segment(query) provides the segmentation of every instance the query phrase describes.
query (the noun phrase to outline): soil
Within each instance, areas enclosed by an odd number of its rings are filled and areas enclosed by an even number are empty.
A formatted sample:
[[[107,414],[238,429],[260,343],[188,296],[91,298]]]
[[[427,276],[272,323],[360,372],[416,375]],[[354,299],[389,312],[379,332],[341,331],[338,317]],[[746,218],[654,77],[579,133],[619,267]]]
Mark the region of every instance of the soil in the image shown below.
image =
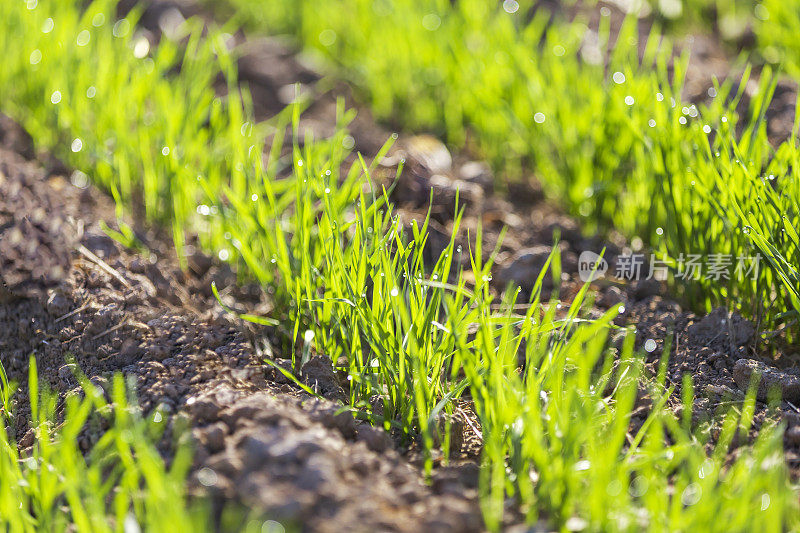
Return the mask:
[[[75,369],[85,373],[97,386],[106,387],[114,371],[134,378],[141,409],[190,418],[197,452],[190,484],[194,493],[208,495],[219,508],[233,501],[305,531],[481,531],[477,486],[480,449],[479,427],[466,401],[459,409],[460,447],[447,467],[437,461],[430,483],[426,483],[415,448],[406,449],[382,429],[369,426],[340,411],[343,390],[327,359],[317,356],[302,369],[301,378],[326,398],[308,395],[263,360],[268,356],[284,366],[291,354],[281,352],[276,331],[239,322],[225,312],[211,294],[211,281],[222,287],[226,303],[257,313],[269,308],[270,301],[259,287],[238,284],[231,269],[189,245],[188,269],[181,270],[169,239],[157,233],[139,233],[148,254],[126,249],[101,231],[100,221],[113,225],[116,215],[109,197],[38,153],[32,139],[7,117],[0,117],[0,360],[12,378],[24,385],[29,355],[35,355],[41,377],[62,396],[76,390]],[[637,348],[645,349],[649,382],[644,379],[631,430],[642,424],[654,391],[651,386],[665,345],[671,346],[667,382],[679,386],[685,373],[692,377],[698,397],[692,410],[698,422],[717,423],[716,413],[741,397],[755,375],[760,376],[755,430],[768,420],[786,421],[786,460],[796,476],[800,471],[800,380],[793,355],[765,356],[758,351],[756,326],[724,308],[699,317],[669,297],[663,284],[655,281],[628,282],[611,277],[593,284],[597,297],[590,316],[620,304],[626,309],[617,322],[636,326]],[[434,137],[402,135],[382,165],[388,177],[402,158],[407,167],[392,196],[401,216],[409,220],[424,218],[433,188],[431,254],[437,254],[451,234],[456,190],[467,207],[459,238],[464,246],[467,233],[483,223],[488,254],[505,226],[509,228],[492,273],[497,288],[514,281],[528,291],[552,248],[554,231],[561,233],[562,279],[547,281],[568,302],[583,283],[576,277],[580,252],[605,248],[612,273],[619,255],[631,248],[622,238],[586,238],[576,222],[545,201],[533,178],[504,192],[495,192],[490,167],[466,153],[452,153]],[[239,62],[242,82],[250,88],[259,118],[267,118],[288,104],[288,88],[298,81],[313,103],[303,116],[301,127],[323,137],[335,129],[336,97],[344,96],[352,108],[353,100],[345,87],[333,86],[284,42],[269,39],[249,40],[236,35],[244,53]],[[154,2],[141,19],[154,41],[176,15],[200,12],[193,3]],[[357,150],[373,156],[391,133],[360,110],[351,130]],[[25,388],[18,395],[16,435],[23,449],[34,438],[26,424]],[[794,99],[782,92],[774,120],[784,122]],[[698,65],[691,85],[699,96],[707,87],[698,79],[713,70]],[[765,404],[771,387],[783,391],[783,400],[773,409]],[[99,435],[86,432],[80,444],[87,451]],[[703,54],[719,69],[720,51]]]

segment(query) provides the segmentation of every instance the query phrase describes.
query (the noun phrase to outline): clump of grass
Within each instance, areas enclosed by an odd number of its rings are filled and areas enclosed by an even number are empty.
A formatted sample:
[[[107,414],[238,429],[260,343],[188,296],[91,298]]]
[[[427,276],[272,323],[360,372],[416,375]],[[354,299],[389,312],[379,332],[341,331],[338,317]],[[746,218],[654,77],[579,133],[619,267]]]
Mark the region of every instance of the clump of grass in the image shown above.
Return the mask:
[[[31,416],[30,425],[35,435],[32,447],[21,453],[15,440],[7,432],[15,417],[13,384],[9,384],[1,368],[3,408],[0,427],[0,524],[9,531],[113,531],[123,527],[159,531],[175,527],[197,531],[209,529],[208,512],[202,502],[188,503],[185,480],[193,459],[188,439],[180,438],[169,468],[155,447],[166,427],[166,418],[157,412],[145,420],[130,401],[123,378],[119,375],[114,379],[110,402],[105,399],[103,391],[82,377],[83,395],[68,395],[59,409],[56,395],[40,388],[35,360],[31,358],[28,385]],[[81,433],[95,431],[104,425],[108,426],[91,451],[84,453],[78,445]]]
[[[740,100],[750,69],[734,94],[730,82],[708,88],[715,97],[706,106],[681,102],[688,52],[676,57],[672,43],[655,28],[649,35],[639,33],[636,17],[630,15],[613,35],[609,16],[602,15],[596,33],[580,18],[569,21],[540,9],[533,12],[530,2],[412,2],[408,0],[307,2],[271,9],[251,0],[229,0],[252,28],[293,33],[309,48],[323,55],[350,81],[378,117],[412,130],[432,129],[459,147],[466,142],[511,179],[528,169],[536,173],[547,193],[583,222],[585,231],[616,229],[632,239],[642,239],[680,280],[675,290],[701,311],[717,305],[734,305],[772,330],[784,323],[788,295],[772,262],[752,276],[736,269],[740,261],[748,260],[757,250],[741,231],[733,204],[720,201],[729,197],[717,175],[736,160],[761,169],[772,156],[763,118],[775,84],[768,70],[763,73],[757,94],[741,117]],[[724,278],[705,272],[694,278],[681,269],[690,257],[700,257],[705,262],[719,256],[729,257],[728,273]],[[715,3],[725,17],[740,7],[733,2]],[[760,32],[780,40],[781,31],[772,32],[764,19]],[[780,305],[768,305],[764,293],[776,294]],[[685,4],[687,14],[700,8],[691,2]],[[785,8],[776,9],[774,24]]]

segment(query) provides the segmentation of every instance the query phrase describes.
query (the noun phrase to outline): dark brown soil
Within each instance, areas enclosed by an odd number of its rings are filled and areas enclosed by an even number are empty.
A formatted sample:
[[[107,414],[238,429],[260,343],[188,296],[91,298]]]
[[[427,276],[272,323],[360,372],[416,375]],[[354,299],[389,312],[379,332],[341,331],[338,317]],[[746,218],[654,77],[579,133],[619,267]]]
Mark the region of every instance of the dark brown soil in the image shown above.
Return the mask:
[[[237,286],[234,274],[198,251],[188,258],[189,269],[181,271],[169,241],[155,234],[139,235],[150,251],[147,255],[124,249],[101,230],[98,222],[116,220],[112,203],[103,193],[74,179],[42,169],[60,166],[36,163],[31,139],[8,119],[0,118],[0,319],[0,359],[12,378],[24,384],[29,354],[35,355],[41,375],[55,391],[65,394],[76,388],[75,366],[103,388],[116,371],[135,378],[141,409],[189,415],[198,449],[191,483],[196,492],[209,495],[218,504],[236,501],[303,530],[479,531],[482,527],[477,497],[477,461],[480,451],[479,429],[467,402],[461,409],[464,445],[450,466],[437,466],[430,484],[425,484],[413,451],[401,450],[387,434],[338,411],[342,390],[326,359],[313,359],[300,377],[328,398],[322,401],[303,392],[261,359],[271,356],[284,363],[273,331],[245,326],[226,314],[209,292],[215,280],[230,304],[257,312],[269,309],[269,301],[258,287]],[[387,177],[401,158],[407,160],[406,170],[392,196],[403,218],[424,218],[433,187],[431,253],[437,253],[450,236],[457,189],[467,208],[459,239],[482,223],[490,251],[504,226],[509,228],[492,275],[498,289],[512,281],[529,290],[552,248],[554,231],[561,234],[563,279],[548,281],[548,289],[559,285],[562,298],[568,302],[582,284],[577,277],[579,253],[606,247],[611,270],[628,244],[622,239],[586,238],[574,221],[544,201],[533,179],[506,193],[495,193],[490,168],[464,153],[452,154],[432,136],[402,136],[383,164]],[[610,278],[594,284],[598,296],[590,316],[620,304],[626,308],[618,323],[636,325],[637,346],[646,350],[648,374],[655,375],[665,342],[671,344],[668,384],[680,384],[684,373],[693,377],[698,398],[693,407],[698,420],[713,420],[718,410],[741,398],[754,373],[763,375],[757,410],[757,427],[769,418],[786,421],[787,462],[800,469],[800,380],[792,357],[764,358],[755,351],[756,327],[722,308],[700,318],[667,297],[663,285],[653,281],[631,282]],[[251,89],[259,118],[267,118],[285,106],[289,87],[298,81],[313,102],[300,126],[324,137],[335,129],[336,96],[350,97],[345,88],[321,89],[321,75],[299,61],[296,53],[276,40],[247,41],[240,64],[242,80]],[[391,134],[362,111],[351,126],[356,148],[370,157]],[[142,22],[156,39],[166,13],[176,5],[160,3],[146,12]],[[29,443],[23,390],[18,396],[18,435],[21,447]],[[784,398],[774,410],[765,406],[770,383],[783,391]],[[646,416],[650,391],[644,385],[633,427]],[[87,450],[98,435],[86,434],[81,445]],[[707,56],[718,62],[715,50]]]

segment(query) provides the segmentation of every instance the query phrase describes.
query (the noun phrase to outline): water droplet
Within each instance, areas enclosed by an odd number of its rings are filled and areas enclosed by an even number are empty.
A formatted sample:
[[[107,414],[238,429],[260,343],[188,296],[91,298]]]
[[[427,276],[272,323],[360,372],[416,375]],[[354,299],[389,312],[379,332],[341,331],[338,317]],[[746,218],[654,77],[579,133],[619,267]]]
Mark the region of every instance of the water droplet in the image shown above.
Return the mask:
[[[634,99],[632,96],[628,95],[629,96],[626,96],[624,100],[625,102],[628,106],[632,106],[634,103]]]
[[[35,49],[30,55],[30,56],[29,60],[32,65],[35,65],[41,62],[42,58],[42,53],[39,49]]]
[[[703,126],[703,132],[707,134],[711,133],[711,129],[710,125],[707,124]]]
[[[54,28],[54,20],[51,18],[47,18],[43,23],[41,31],[46,34],[51,32]]]
[[[164,146],[161,151],[162,155],[164,156],[168,156],[170,153],[170,149],[168,146]]]
[[[251,199],[254,203],[255,202],[259,199],[258,194],[254,193],[251,195]]]
[[[713,98],[717,96],[717,92],[715,88],[714,87],[710,87],[707,91],[708,96],[712,98]]]
[[[130,22],[126,19],[121,19],[116,22],[113,28],[112,32],[115,37],[120,38],[126,36],[130,29]]]
[[[519,9],[519,3],[515,0],[504,0],[503,5],[503,10],[510,14],[516,13]]]
[[[656,92],[656,100],[660,102],[664,100],[664,97],[662,93],[658,92],[657,94]]]
[[[398,288],[395,286],[391,291],[390,293],[392,297],[394,297],[398,296],[399,292]]]
[[[613,81],[618,84],[623,84],[626,80],[625,74],[617,70],[612,76]]]
[[[683,125],[687,124],[687,120],[685,116],[681,116],[679,119],[679,123]]]
[[[90,42],[91,36],[90,32],[87,30],[83,30],[78,33],[76,40],[77,46],[86,46]]]
[[[652,353],[657,347],[657,342],[653,339],[647,339],[644,344],[644,348],[648,353]]]
[[[208,216],[210,213],[210,209],[208,205],[202,204],[198,205],[196,209],[197,213],[201,215],[202,216]]]
[[[326,187],[324,191],[325,193],[326,194],[330,194],[331,190],[329,187]]]
[[[150,50],[150,44],[147,38],[143,36],[139,37],[134,45],[133,50],[134,57],[138,59],[142,59],[146,57]]]
[[[686,507],[694,505],[700,501],[702,494],[702,489],[699,484],[695,483],[691,483],[686,487],[682,493],[681,497],[681,501]]]
[[[624,305],[620,305],[618,309],[618,312],[621,314],[625,313],[626,309]]]
[[[438,15],[434,13],[426,14],[422,19],[422,24],[425,29],[429,31],[434,31],[438,29],[441,25],[441,19]]]
[[[332,45],[336,42],[337,35],[335,31],[331,29],[324,29],[319,35],[319,41],[322,45],[327,47]]]
[[[102,26],[105,22],[105,16],[102,12],[98,12],[100,13],[95,14],[92,20],[92,24],[94,27],[98,27]]]
[[[56,104],[60,103],[62,99],[62,95],[60,91],[57,90],[52,93],[50,100],[52,104]]]
[[[223,249],[219,250],[218,255],[219,259],[222,261],[226,261],[230,258],[230,254],[229,250],[223,248]]]
[[[533,117],[535,122],[540,124],[544,122],[546,118],[544,114],[545,113],[540,112],[536,112]]]
[[[87,98],[94,98],[96,95],[96,88],[93,86],[88,87],[86,93]]]
[[[202,485],[206,487],[211,487],[216,485],[218,481],[218,477],[214,470],[207,467],[204,467],[199,470],[196,475],[198,482]],[[138,530],[137,526],[134,530]]]
[[[654,119],[650,119],[648,122],[648,125],[652,128],[656,126],[656,121]]]
[[[72,141],[71,146],[71,151],[74,153],[80,152],[83,146],[82,141],[80,138],[76,138]]]

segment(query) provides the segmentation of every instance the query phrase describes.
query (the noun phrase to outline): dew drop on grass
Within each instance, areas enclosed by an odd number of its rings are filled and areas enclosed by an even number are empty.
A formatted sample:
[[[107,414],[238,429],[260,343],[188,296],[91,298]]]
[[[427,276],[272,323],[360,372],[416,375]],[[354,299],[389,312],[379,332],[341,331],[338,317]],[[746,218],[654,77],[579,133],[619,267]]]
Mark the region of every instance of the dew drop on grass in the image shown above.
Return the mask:
[[[536,123],[540,124],[544,122],[546,118],[544,114],[545,113],[538,112],[536,113],[535,113],[533,118]]]
[[[39,49],[35,49],[30,55],[30,56],[29,60],[32,65],[35,65],[41,62],[42,58],[42,53]]]
[[[398,288],[395,286],[391,291],[390,293],[392,297],[394,297],[398,296],[399,292]]]
[[[259,199],[258,194],[254,193],[251,195],[251,199],[254,203],[255,202]]]
[[[344,138],[342,143],[344,148],[348,150],[354,148],[355,144],[355,139],[350,135],[346,135]]]
[[[86,94],[87,98],[93,99],[96,95],[96,88],[93,86],[91,86],[87,89]]]
[[[654,128],[656,125],[656,121],[654,119],[650,119],[648,122],[648,125],[652,128]]]
[[[223,249],[219,250],[218,255],[219,259],[222,261],[227,261],[230,257],[230,253],[227,249],[223,248]]]
[[[130,22],[126,19],[121,19],[116,22],[113,28],[112,32],[115,37],[120,38],[125,37],[130,29]]]
[[[702,490],[699,484],[695,483],[690,483],[684,490],[681,497],[681,502],[686,506],[691,506],[699,502],[701,498],[702,494]]]
[[[163,419],[163,417],[161,413],[157,411],[156,411],[153,416],[153,422],[156,423],[161,423]]]
[[[663,228],[659,227],[657,227],[655,231],[657,235],[661,236],[664,233]]]
[[[765,511],[769,508],[771,501],[770,497],[768,493],[764,493],[763,495],[762,493],[761,504],[761,508],[760,506],[761,511]]]
[[[50,100],[52,104],[56,104],[60,103],[62,99],[62,95],[60,91],[56,90],[51,95]]]
[[[725,123],[726,123],[728,119],[727,118],[726,116],[723,116],[721,119],[722,122]]]
[[[336,40],[337,36],[336,32],[331,29],[324,29],[319,35],[319,42],[324,46],[330,46],[334,44]]]
[[[561,45],[555,45],[553,48],[553,52],[557,57],[561,57],[565,55],[566,51],[564,47]]]
[[[426,14],[422,19],[422,24],[425,29],[429,31],[434,31],[438,29],[441,25],[441,19],[438,15],[434,13]]]
[[[626,78],[623,72],[617,71],[612,76],[613,81],[618,84],[621,84],[625,82]]]
[[[96,27],[98,27],[102,26],[105,22],[105,16],[102,12],[98,12],[100,13],[95,14],[92,20],[92,25]]]
[[[601,16],[605,17],[609,17],[611,14],[611,10],[607,6],[603,6],[602,8],[601,6],[600,12]]]
[[[133,48],[133,54],[137,59],[141,59],[145,58],[148,54],[150,50],[150,44],[147,38],[141,35],[137,40]]]
[[[744,226],[742,230],[742,232],[746,235],[750,234],[751,232],[751,227],[749,226]]]
[[[302,165],[304,164],[302,159],[298,159],[296,163],[296,166],[300,167],[304,166]]]
[[[618,309],[619,314],[621,314],[625,313],[626,309],[624,305],[620,305]]]
[[[51,32],[54,28],[54,20],[51,18],[47,18],[43,23],[41,31],[46,34]]]
[[[202,204],[198,205],[196,209],[197,213],[201,215],[202,216],[208,216],[210,213],[210,209],[208,205]]]
[[[717,96],[717,92],[715,88],[714,87],[710,87],[707,91],[708,96],[712,98],[713,98]]]
[[[168,156],[170,153],[170,149],[168,146],[164,146],[161,151],[162,155],[164,156]]]
[[[82,141],[80,138],[76,138],[72,141],[71,146],[71,150],[74,154],[81,151],[83,146]]]
[[[26,4],[27,8],[27,9],[32,10],[36,8],[38,4],[38,0],[27,0]]]
[[[656,94],[656,100],[660,102],[664,100],[664,97],[662,93],[658,92]]]
[[[626,96],[624,100],[625,102],[628,106],[632,106],[634,103],[634,99],[632,96],[628,95],[629,96]]]
[[[326,187],[324,191],[326,195],[331,193],[331,189],[328,187]]]
[[[647,339],[644,344],[644,349],[649,353],[651,353],[656,349],[657,345],[656,341],[653,339]]]
[[[86,46],[90,42],[91,36],[90,32],[87,30],[83,30],[78,33],[76,40],[77,46]]]
[[[266,520],[262,525],[261,529],[261,533],[285,533],[285,527],[280,523],[276,521],[272,520]],[[347,377],[350,379],[350,376]]]
[[[703,126],[703,132],[707,134],[709,134],[711,133],[711,129],[710,125],[707,124]]]
[[[510,14],[516,13],[519,9],[519,3],[515,0],[504,0],[503,7],[504,11]]]
[[[679,116],[679,123],[683,125],[687,124],[687,120],[685,116],[681,116],[680,118]]]

